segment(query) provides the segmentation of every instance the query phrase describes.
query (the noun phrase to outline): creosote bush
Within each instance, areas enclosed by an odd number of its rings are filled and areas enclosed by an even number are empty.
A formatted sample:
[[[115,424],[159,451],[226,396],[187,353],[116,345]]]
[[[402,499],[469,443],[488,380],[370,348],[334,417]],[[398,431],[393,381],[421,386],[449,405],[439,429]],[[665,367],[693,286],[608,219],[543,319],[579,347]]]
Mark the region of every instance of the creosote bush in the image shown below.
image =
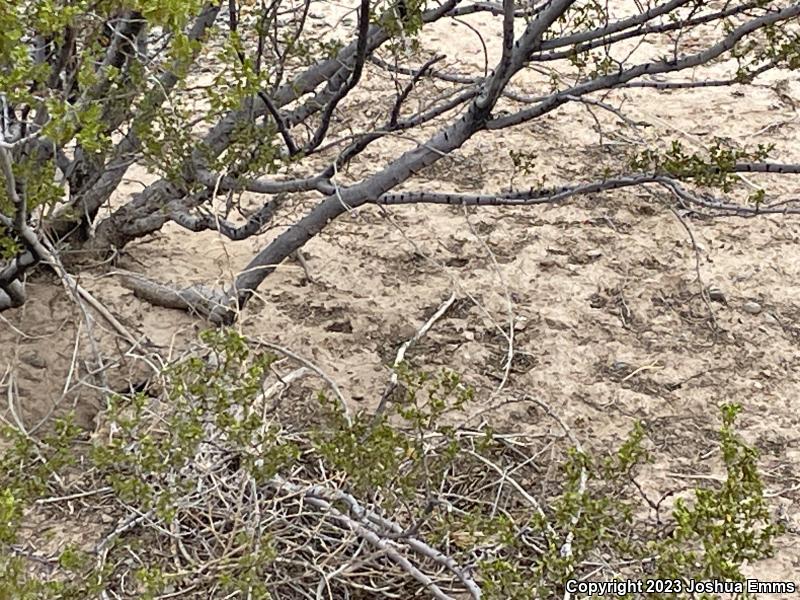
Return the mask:
[[[382,416],[348,413],[337,395],[289,387],[303,372],[273,383],[276,356],[234,332],[205,332],[196,351],[169,367],[146,392],[110,398],[104,424],[90,438],[63,419],[42,439],[33,439],[17,428],[6,427],[0,481],[0,597],[20,599],[92,598],[294,598],[469,597],[501,600],[562,597],[567,579],[661,578],[741,580],[741,563],[769,556],[779,528],[772,521],[757,467],[758,455],[735,432],[736,406],[723,406],[719,445],[726,476],[721,483],[680,492],[669,511],[643,496],[635,480],[652,460],[646,426],[637,423],[616,451],[583,451],[566,437],[513,433],[464,423],[473,391],[457,374],[399,366],[398,390]],[[46,542],[31,526],[46,521],[63,525],[88,522],[104,524],[83,529],[74,543],[45,554],[38,547]]]

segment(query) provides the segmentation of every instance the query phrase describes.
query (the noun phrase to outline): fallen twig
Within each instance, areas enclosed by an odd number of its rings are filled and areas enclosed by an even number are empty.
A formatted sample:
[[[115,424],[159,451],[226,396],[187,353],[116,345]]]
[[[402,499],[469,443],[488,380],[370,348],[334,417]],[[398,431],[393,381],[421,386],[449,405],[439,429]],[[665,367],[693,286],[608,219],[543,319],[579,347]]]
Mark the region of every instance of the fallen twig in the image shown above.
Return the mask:
[[[424,337],[434,324],[447,312],[454,302],[457,296],[454,291],[439,307],[435,313],[421,326],[413,336],[402,344],[398,350],[394,361],[392,365],[392,372],[389,383],[383,393],[379,404],[373,416],[373,422],[376,422],[382,415],[385,410],[388,401],[398,384],[397,368],[404,361],[406,352],[415,344]]]

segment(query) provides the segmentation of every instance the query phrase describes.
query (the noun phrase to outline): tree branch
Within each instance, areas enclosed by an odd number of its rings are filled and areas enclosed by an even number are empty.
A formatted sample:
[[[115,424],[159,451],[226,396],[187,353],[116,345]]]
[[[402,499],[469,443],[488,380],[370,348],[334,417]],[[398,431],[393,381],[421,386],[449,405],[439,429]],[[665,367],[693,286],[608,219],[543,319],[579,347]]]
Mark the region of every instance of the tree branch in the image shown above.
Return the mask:
[[[156,230],[166,221],[158,216],[163,189],[174,186],[163,179],[147,187],[137,198],[134,205],[125,205],[97,225],[94,239],[90,241],[91,250],[104,251],[113,246],[122,247],[130,240]],[[257,94],[246,99],[239,108],[230,112],[217,124],[208,133],[193,152],[190,164],[184,165],[187,177],[197,170],[207,169],[207,157],[217,157],[230,144],[230,136],[240,123],[263,115],[269,110]],[[333,79],[346,77],[350,72],[349,64],[354,60],[358,50],[358,39],[340,51],[335,59],[320,61],[277,90],[271,97],[275,107],[279,108],[313,90],[322,83]],[[373,51],[389,39],[389,33],[377,26],[368,27],[368,53]],[[422,14],[423,22],[432,22],[440,18],[456,5],[457,0],[446,0],[443,4]],[[110,185],[103,190],[93,202],[98,206],[107,199],[111,188]],[[291,114],[284,116],[286,127],[292,127],[299,116]],[[322,106],[318,106],[301,116],[303,120]],[[124,171],[117,171],[120,180]]]
[[[215,230],[231,240],[239,241],[260,233],[263,227],[271,221],[277,209],[282,205],[283,197],[276,197],[265,204],[257,211],[248,217],[247,222],[243,225],[238,227],[226,220],[216,215],[209,214],[199,215],[190,215],[186,209],[175,209],[170,212],[170,218],[179,225],[194,232],[209,230]]]
[[[352,71],[346,83],[339,88],[327,104],[321,118],[321,122],[313,136],[303,150],[303,154],[308,154],[320,145],[324,139],[330,125],[330,121],[334,111],[340,102],[360,81],[367,55],[370,14],[370,0],[361,0],[359,19],[358,34],[355,59]]]
[[[610,89],[642,76],[673,72],[692,68],[708,62],[731,50],[741,39],[759,29],[800,15],[800,5],[796,4],[779,11],[767,13],[761,17],[751,20],[730,32],[724,39],[705,50],[678,60],[665,60],[638,65],[615,74],[602,76],[579,84],[567,90],[554,93],[534,107],[490,120],[486,125],[486,129],[495,130],[516,125],[541,116],[569,101],[569,96],[579,96],[603,89]]]

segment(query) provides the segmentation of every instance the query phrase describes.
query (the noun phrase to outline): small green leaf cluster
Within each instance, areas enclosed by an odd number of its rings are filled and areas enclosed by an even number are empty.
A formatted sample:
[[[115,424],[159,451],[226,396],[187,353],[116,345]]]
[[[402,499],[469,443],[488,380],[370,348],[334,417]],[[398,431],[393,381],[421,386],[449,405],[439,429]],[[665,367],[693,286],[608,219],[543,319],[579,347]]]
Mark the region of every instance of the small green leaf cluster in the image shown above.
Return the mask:
[[[597,0],[589,0],[586,2],[576,2],[566,11],[558,17],[554,28],[546,32],[543,39],[552,39],[565,35],[568,31],[570,34],[588,31],[606,25],[609,21],[609,15],[606,6]]]
[[[192,481],[188,467],[208,442],[208,426],[213,425],[220,434],[217,444],[223,443],[231,448],[230,460],[235,461],[259,480],[267,479],[296,458],[297,450],[292,444],[277,438],[276,430],[263,422],[263,414],[250,409],[251,399],[259,392],[274,356],[266,353],[251,356],[241,338],[230,332],[208,331],[201,336],[212,352],[206,359],[194,356],[169,368],[166,375],[171,384],[166,399],[173,408],[163,417],[165,428],[158,433],[152,430],[146,415],[150,409],[150,399],[144,394],[111,398],[108,415],[117,426],[118,432],[110,442],[94,446],[94,464],[108,472],[108,480],[122,500],[138,503],[145,511],[153,509],[168,522],[175,516],[174,500],[191,489]],[[185,473],[186,477],[174,477],[175,472]]]
[[[586,575],[585,564],[593,558],[615,556],[634,568],[622,572],[632,578],[682,579],[742,581],[741,564],[772,555],[775,538],[781,533],[781,528],[773,522],[757,467],[757,453],[734,432],[734,421],[740,407],[727,405],[722,407],[723,423],[720,433],[720,445],[727,476],[718,488],[699,488],[693,491],[693,502],[682,498],[675,502],[670,522],[653,527],[642,521],[639,492],[632,485],[637,469],[651,461],[650,453],[644,448],[645,428],[637,423],[625,442],[615,453],[601,460],[572,450],[562,465],[563,489],[543,506],[543,514],[534,514],[530,519],[502,520],[510,529],[499,528],[497,519],[471,513],[448,523],[448,530],[461,532],[463,544],[474,549],[483,545],[492,548],[491,555],[479,563],[485,597],[492,599],[550,597],[563,595],[564,581]],[[565,552],[564,542],[570,537],[569,551]],[[675,594],[652,596],[665,599]],[[586,487],[582,491],[583,474],[586,478]]]
[[[421,489],[437,487],[454,461],[458,451],[453,428],[445,423],[446,414],[460,410],[473,396],[473,389],[463,384],[460,377],[452,371],[444,370],[435,375],[413,370],[404,362],[396,367],[401,393],[390,405],[390,411],[376,420],[367,414],[358,414],[349,426],[339,407],[321,394],[320,401],[328,410],[329,418],[335,426],[315,435],[315,451],[332,466],[347,475],[349,484],[357,495],[371,497],[379,494],[389,504],[402,500],[408,502],[415,498]],[[425,436],[433,434],[441,436],[444,450],[434,453],[428,451]]]
[[[564,581],[583,575],[585,567],[581,565],[601,552],[611,556],[639,556],[642,548],[635,534],[637,526],[634,520],[635,501],[630,482],[635,470],[649,461],[649,454],[643,446],[644,429],[637,423],[624,443],[614,454],[600,459],[571,448],[567,450],[566,460],[560,465],[562,489],[543,506],[543,512],[533,514],[527,523],[526,536],[518,535],[504,551],[502,558],[485,562],[488,597],[493,599],[512,598],[550,597],[563,594]],[[540,554],[534,558],[523,542],[528,535],[536,535],[541,545]],[[531,585],[536,588],[531,596]]]
[[[263,87],[265,83],[257,73],[252,58],[245,53],[244,43],[237,32],[231,32],[217,58],[222,63],[222,67],[207,90],[206,95],[212,112],[218,114],[239,108],[242,104],[243,100],[258,92]]]
[[[526,175],[532,175],[537,171],[536,164],[537,154],[534,152],[528,152],[521,150],[510,149],[509,152],[509,156],[515,169]]]
[[[44,494],[52,477],[61,473],[73,465],[75,460],[71,446],[80,433],[71,416],[54,420],[52,431],[40,440],[35,439],[15,428],[5,425],[0,430],[6,448],[0,460],[0,492],[2,492],[2,510],[3,515],[0,519],[0,543],[12,543],[15,539],[15,529],[22,515],[22,509],[27,502]]]
[[[781,527],[773,522],[757,466],[758,453],[734,432],[735,420],[741,409],[740,405],[731,404],[722,406],[723,424],[720,433],[720,445],[727,476],[719,487],[695,489],[692,502],[684,498],[677,498],[673,511],[675,526],[670,536],[650,545],[661,558],[656,564],[656,576],[660,578],[693,578],[697,580],[711,580],[742,581],[741,564],[772,555],[774,539],[783,531]]]
[[[780,68],[792,70],[800,70],[800,34],[793,28],[778,26],[771,24],[764,27],[759,31],[757,36],[749,37],[739,43],[732,51],[733,56],[739,61],[740,65],[737,77],[744,83],[753,78],[749,75],[761,65],[768,63]],[[729,30],[734,26],[728,25]]]
[[[681,180],[690,180],[700,185],[728,192],[732,191],[734,167],[740,162],[757,162],[766,159],[775,146],[761,144],[753,151],[726,148],[721,140],[717,140],[708,150],[706,154],[688,153],[680,141],[673,140],[668,151],[662,152],[649,148],[633,155],[629,161],[629,165],[634,171],[666,175]]]
[[[576,68],[580,76],[592,79],[606,75],[621,68],[621,63],[612,59],[608,47],[595,49],[582,47],[581,44],[576,44],[572,48],[567,58],[568,62]],[[601,3],[593,0],[586,3],[577,3],[559,19],[560,28],[562,33],[568,31],[572,34],[576,32],[586,31],[607,25],[609,21],[608,9]]]
[[[50,431],[40,439],[35,439],[16,428],[3,425],[0,435],[4,450],[0,460],[0,598],[11,598],[23,600],[64,599],[76,600],[92,596],[99,591],[97,578],[89,576],[93,570],[85,553],[73,545],[67,545],[58,556],[57,563],[61,571],[57,578],[39,578],[31,575],[25,558],[13,550],[21,543],[20,533],[24,516],[34,500],[45,495],[57,479],[65,476],[76,463],[75,446],[82,434],[69,415],[54,421]]]
[[[192,15],[197,15],[205,4],[204,0],[137,0],[132,8],[139,11],[147,22],[174,32],[183,29]]]
[[[397,38],[402,36],[408,38],[416,38],[424,25],[422,16],[426,6],[426,0],[393,0],[382,6],[377,5],[371,19],[373,23],[381,25],[391,38]],[[383,12],[378,12],[379,8],[384,8]]]
[[[528,177],[536,175],[540,170],[537,165],[538,154],[534,152],[529,152],[522,150],[510,149],[509,156],[512,162],[514,176],[518,172]],[[543,174],[537,177],[533,184],[543,189],[547,182],[547,176]],[[511,182],[511,187],[513,187],[513,176]]]
[[[143,153],[143,163],[149,171],[159,173],[174,182],[184,182],[184,166],[191,155],[196,143],[190,131],[186,126],[191,114],[190,110],[186,107],[176,105],[169,111],[154,111],[149,120],[137,119],[133,126],[135,133],[141,142]]]

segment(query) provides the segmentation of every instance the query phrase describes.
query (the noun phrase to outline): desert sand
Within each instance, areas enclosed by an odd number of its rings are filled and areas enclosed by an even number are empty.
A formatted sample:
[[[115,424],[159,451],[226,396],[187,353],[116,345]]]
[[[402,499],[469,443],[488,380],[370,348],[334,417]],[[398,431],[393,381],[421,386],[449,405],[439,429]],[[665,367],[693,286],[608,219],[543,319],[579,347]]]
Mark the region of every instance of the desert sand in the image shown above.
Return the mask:
[[[741,403],[740,433],[758,448],[767,490],[786,529],[775,558],[745,569],[763,579],[787,579],[800,573],[800,253],[799,217],[705,219],[691,214],[681,215],[697,242],[695,247],[663,190],[632,189],[579,198],[557,207],[467,209],[431,206],[362,209],[335,222],[304,249],[313,282],[294,261],[285,263],[266,281],[235,327],[296,351],[319,365],[336,381],[354,411],[374,409],[387,382],[396,351],[452,292],[458,300],[406,358],[418,366],[453,368],[478,390],[473,411],[499,427],[523,430],[551,429],[519,400],[526,395],[542,398],[567,422],[586,447],[600,450],[620,443],[636,419],[643,421],[657,458],[642,486],[654,497],[722,475],[715,443],[720,403]],[[469,192],[535,185],[543,175],[552,185],[585,180],[613,163],[641,136],[646,141],[677,139],[698,152],[719,137],[738,148],[772,142],[776,161],[800,163],[800,81],[789,72],[775,72],[744,89],[738,86],[679,91],[622,90],[605,98],[617,106],[624,97],[625,114],[640,124],[635,132],[609,112],[571,105],[529,125],[495,135],[481,134],[410,183],[411,188]],[[28,279],[29,303],[0,315],[0,371],[14,380],[20,418],[31,428],[50,416],[74,409],[81,426],[95,429],[105,406],[105,396],[91,385],[90,370],[102,356],[109,388],[121,391],[149,371],[142,361],[125,355],[128,346],[99,315],[93,313],[90,333],[78,304],[53,275],[39,271]],[[176,357],[206,324],[194,316],[144,303],[122,284],[121,270],[141,272],[164,283],[225,285],[291,218],[284,214],[266,234],[236,244],[210,231],[197,235],[170,223],[157,235],[131,244],[110,262],[74,273],[82,285],[164,362]],[[442,52],[448,70],[470,72],[483,66],[481,42],[464,24],[437,24],[422,42],[424,52]],[[340,128],[366,128],[395,94],[390,80],[373,64],[359,92],[341,109]],[[341,175],[342,182],[356,181],[425,136],[417,131],[412,137],[389,138],[371,147]],[[777,197],[798,197],[797,178],[747,176],[734,193],[747,193],[757,183]],[[117,206],[154,177],[135,165],[111,202]],[[523,149],[536,154],[534,176],[513,171],[508,149]],[[546,77],[530,71],[513,81],[515,89],[534,95]],[[482,16],[463,18],[491,40],[500,34],[498,21]],[[703,286],[719,290],[709,306],[699,294]],[[315,201],[312,197],[295,196],[295,212]],[[447,89],[442,82],[425,82],[421,90]],[[490,44],[489,65],[497,58],[498,43]],[[512,359],[507,377],[503,369],[510,346]],[[325,19],[338,12],[318,8]]]

